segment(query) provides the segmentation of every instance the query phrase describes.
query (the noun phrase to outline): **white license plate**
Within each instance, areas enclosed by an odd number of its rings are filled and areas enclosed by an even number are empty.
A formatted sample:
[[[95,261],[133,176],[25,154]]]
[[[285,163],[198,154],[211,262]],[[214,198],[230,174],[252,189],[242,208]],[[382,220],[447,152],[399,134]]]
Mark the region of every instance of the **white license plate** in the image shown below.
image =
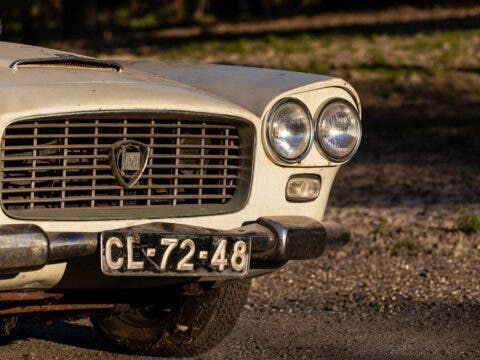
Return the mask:
[[[109,231],[101,233],[101,267],[104,274],[112,276],[231,276],[243,276],[248,272],[251,253],[251,239],[247,236],[240,236],[232,234],[217,234],[213,235],[195,234],[129,233]]]

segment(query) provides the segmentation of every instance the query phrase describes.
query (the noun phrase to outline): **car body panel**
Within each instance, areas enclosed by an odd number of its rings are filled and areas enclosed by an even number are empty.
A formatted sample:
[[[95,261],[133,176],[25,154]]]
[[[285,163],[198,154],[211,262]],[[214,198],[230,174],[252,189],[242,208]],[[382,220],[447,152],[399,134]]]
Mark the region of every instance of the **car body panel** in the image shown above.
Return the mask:
[[[129,68],[135,69],[164,78],[172,79],[195,87],[229,100],[247,109],[259,117],[263,116],[270,104],[280,97],[284,97],[328,87],[337,87],[345,89],[353,99],[356,107],[360,109],[360,103],[357,93],[348,83],[341,79],[322,75],[281,70],[277,70],[243,66],[208,64],[199,64],[164,62],[142,61],[123,62]]]
[[[309,155],[301,162],[292,166],[274,162],[264,142],[263,123],[271,107],[281,98],[292,97],[304,102],[314,118],[323,104],[334,97],[349,100],[361,112],[360,102],[354,90],[343,80],[320,75],[232,66],[179,64],[151,62],[122,62],[122,71],[60,67],[27,67],[14,70],[9,67],[12,62],[20,59],[56,56],[60,51],[0,42],[0,130],[2,134],[8,124],[22,119],[55,114],[113,111],[154,111],[173,110],[228,115],[242,118],[253,123],[256,129],[256,147],[253,174],[249,200],[243,209],[234,213],[209,216],[184,217],[155,220],[226,230],[236,228],[248,221],[254,221],[261,216],[290,215],[306,215],[321,221],[324,213],[333,180],[340,164],[331,162],[324,157],[317,146],[313,147]],[[61,280],[65,271],[66,263],[45,266],[41,269],[0,279],[0,290],[24,288],[51,288]],[[135,219],[129,220],[76,221],[34,221],[45,231],[83,231],[96,232],[150,223],[153,219]],[[285,186],[290,176],[304,173],[320,175],[322,183],[320,195],[316,200],[305,203],[288,202],[285,198]],[[0,224],[30,223],[28,221],[13,219],[0,211]]]

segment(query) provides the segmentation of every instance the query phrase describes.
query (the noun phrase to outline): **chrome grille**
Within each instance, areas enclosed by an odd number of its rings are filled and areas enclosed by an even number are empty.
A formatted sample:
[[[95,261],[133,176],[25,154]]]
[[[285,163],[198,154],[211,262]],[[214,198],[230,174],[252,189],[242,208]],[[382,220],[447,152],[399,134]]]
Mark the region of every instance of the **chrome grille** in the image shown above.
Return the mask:
[[[212,213],[230,212],[242,206],[248,194],[253,144],[253,129],[244,122],[237,119],[215,118],[196,115],[163,114],[162,116],[88,116],[39,119],[17,122],[7,126],[2,139],[1,161],[2,165],[2,205],[7,214],[21,218],[67,218],[76,219],[100,217],[105,218],[191,216]],[[139,141],[150,148],[150,155],[145,169],[138,182],[131,188],[122,187],[112,171],[111,157],[112,145],[123,140]]]

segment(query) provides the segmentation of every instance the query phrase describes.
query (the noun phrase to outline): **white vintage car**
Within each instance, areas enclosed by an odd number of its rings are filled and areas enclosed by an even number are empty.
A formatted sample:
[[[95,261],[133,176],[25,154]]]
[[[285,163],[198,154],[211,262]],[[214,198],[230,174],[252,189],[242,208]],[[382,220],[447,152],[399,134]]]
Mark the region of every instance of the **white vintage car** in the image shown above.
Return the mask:
[[[54,50],[10,43],[0,43],[1,210],[0,215],[0,317],[4,334],[11,330],[19,314],[88,315],[101,334],[123,350],[147,355],[192,356],[209,350],[231,331],[246,300],[252,278],[280,269],[289,261],[317,258],[327,249],[347,244],[351,234],[339,224],[321,222],[337,169],[355,154],[361,139],[360,102],[356,92],[344,80],[318,75],[246,67],[134,61],[130,62],[105,61]]]

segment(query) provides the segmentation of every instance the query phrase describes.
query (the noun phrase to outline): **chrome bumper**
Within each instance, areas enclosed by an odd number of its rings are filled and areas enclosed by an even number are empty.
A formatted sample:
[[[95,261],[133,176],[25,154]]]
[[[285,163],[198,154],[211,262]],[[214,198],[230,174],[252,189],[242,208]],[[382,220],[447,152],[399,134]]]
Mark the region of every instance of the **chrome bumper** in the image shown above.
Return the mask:
[[[274,217],[261,217],[257,221],[245,223],[242,227],[231,230],[231,232],[250,236],[252,240],[252,260],[251,269],[277,268],[290,260],[302,260],[315,258],[321,255],[327,247],[337,247],[345,245],[350,239],[350,232],[340,225],[335,223],[322,223],[310,218],[301,216],[278,216]],[[36,270],[50,263],[61,262],[69,262],[82,257],[90,257],[99,253],[99,233],[79,232],[44,232],[39,226],[32,224],[0,225],[0,273],[7,274]],[[177,224],[156,222],[143,225],[115,230],[129,232],[161,232],[214,234],[220,230]]]

